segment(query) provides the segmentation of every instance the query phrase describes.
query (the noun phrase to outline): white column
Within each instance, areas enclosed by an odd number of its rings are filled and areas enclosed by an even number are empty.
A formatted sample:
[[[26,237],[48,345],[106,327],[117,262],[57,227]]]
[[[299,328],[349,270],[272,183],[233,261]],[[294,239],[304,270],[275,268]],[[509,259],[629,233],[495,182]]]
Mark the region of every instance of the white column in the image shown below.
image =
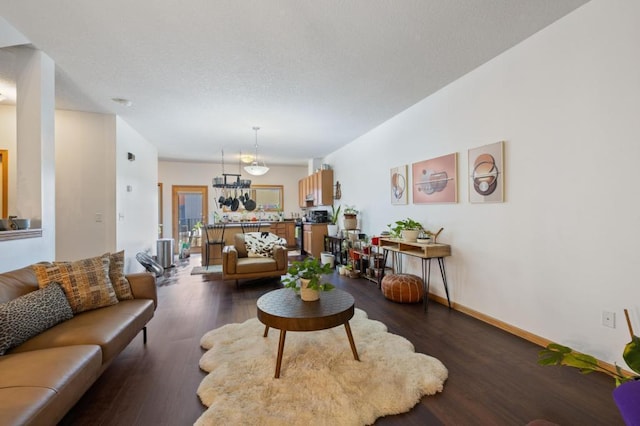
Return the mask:
[[[32,219],[32,227],[42,227],[46,246],[55,242],[55,136],[54,132],[55,104],[55,65],[52,59],[42,52],[34,49],[19,49],[16,89],[17,93],[17,189],[16,212],[20,217]],[[55,244],[50,249],[50,258],[54,258]]]

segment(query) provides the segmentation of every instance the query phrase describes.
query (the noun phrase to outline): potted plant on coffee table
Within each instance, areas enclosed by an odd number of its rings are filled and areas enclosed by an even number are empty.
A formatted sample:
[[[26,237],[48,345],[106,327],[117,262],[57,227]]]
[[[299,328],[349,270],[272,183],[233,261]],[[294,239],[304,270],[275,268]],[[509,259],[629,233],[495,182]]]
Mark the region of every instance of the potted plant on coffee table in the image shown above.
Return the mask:
[[[311,257],[307,257],[301,261],[294,261],[289,267],[287,271],[287,275],[282,281],[285,287],[300,291],[300,295],[303,301],[312,301],[319,300],[319,291],[328,291],[335,288],[331,283],[321,283],[321,276],[332,272],[331,264],[322,264],[318,259]]]
[[[395,238],[402,238],[403,241],[409,242],[413,242],[417,241],[418,235],[422,232],[429,234],[431,233],[425,230],[422,225],[418,222],[410,218],[405,219],[396,221],[394,224],[388,224],[391,234]]]

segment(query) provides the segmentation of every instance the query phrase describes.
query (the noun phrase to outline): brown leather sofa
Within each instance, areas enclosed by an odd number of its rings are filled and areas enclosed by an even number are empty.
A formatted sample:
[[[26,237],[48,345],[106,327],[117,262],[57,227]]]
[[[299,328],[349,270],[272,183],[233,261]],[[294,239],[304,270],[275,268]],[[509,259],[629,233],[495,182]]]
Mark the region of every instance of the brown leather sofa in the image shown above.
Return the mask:
[[[273,253],[271,257],[250,257],[246,246],[244,234],[239,233],[234,236],[234,246],[225,246],[222,254],[223,280],[231,279],[235,279],[237,286],[240,279],[254,279],[266,277],[275,277],[287,274],[288,262],[288,251],[283,245],[273,245]]]
[[[155,277],[148,273],[126,275],[133,294],[133,299],[120,301],[113,305],[78,313],[71,318],[44,331],[8,351],[0,357],[0,425],[56,425],[123,349],[143,330],[146,343],[146,325],[153,316],[157,303]],[[0,274],[0,305],[39,289],[35,271],[30,267]]]

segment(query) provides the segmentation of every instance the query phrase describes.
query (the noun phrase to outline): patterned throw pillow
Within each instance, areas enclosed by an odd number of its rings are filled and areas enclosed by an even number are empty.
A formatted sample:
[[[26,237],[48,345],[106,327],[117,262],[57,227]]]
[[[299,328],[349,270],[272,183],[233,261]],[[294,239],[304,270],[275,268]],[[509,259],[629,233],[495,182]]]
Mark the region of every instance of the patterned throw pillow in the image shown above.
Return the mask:
[[[286,240],[274,234],[267,232],[253,232],[245,234],[245,242],[248,252],[249,257],[273,257],[273,246],[276,245],[286,246]]]
[[[36,290],[0,305],[0,355],[4,355],[7,350],[21,344],[30,338],[56,325],[73,317],[73,313],[64,292],[58,283],[52,283],[45,288]]]
[[[109,277],[116,294],[118,300],[126,300],[134,298],[131,289],[130,285],[124,274],[124,269],[125,259],[124,250],[116,253],[112,253],[110,256]]]
[[[60,283],[75,314],[80,312],[119,303],[109,277],[110,253],[101,256],[72,262],[57,262],[46,264],[38,264],[32,265],[40,287],[45,287],[52,282]]]

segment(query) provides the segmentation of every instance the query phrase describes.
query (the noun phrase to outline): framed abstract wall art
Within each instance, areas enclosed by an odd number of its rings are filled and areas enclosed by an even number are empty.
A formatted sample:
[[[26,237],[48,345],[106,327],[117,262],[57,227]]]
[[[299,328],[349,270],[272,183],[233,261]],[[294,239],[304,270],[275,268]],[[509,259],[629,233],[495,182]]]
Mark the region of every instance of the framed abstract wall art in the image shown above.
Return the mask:
[[[469,187],[469,202],[475,203],[504,202],[504,141],[495,143],[476,148],[470,149],[468,153]]]
[[[391,203],[391,204],[398,205],[408,204],[408,165],[401,166],[392,168],[391,167],[390,174]]]
[[[453,203],[457,202],[457,152],[447,155],[432,159],[426,160],[412,164],[412,172],[413,204],[441,203]]]

